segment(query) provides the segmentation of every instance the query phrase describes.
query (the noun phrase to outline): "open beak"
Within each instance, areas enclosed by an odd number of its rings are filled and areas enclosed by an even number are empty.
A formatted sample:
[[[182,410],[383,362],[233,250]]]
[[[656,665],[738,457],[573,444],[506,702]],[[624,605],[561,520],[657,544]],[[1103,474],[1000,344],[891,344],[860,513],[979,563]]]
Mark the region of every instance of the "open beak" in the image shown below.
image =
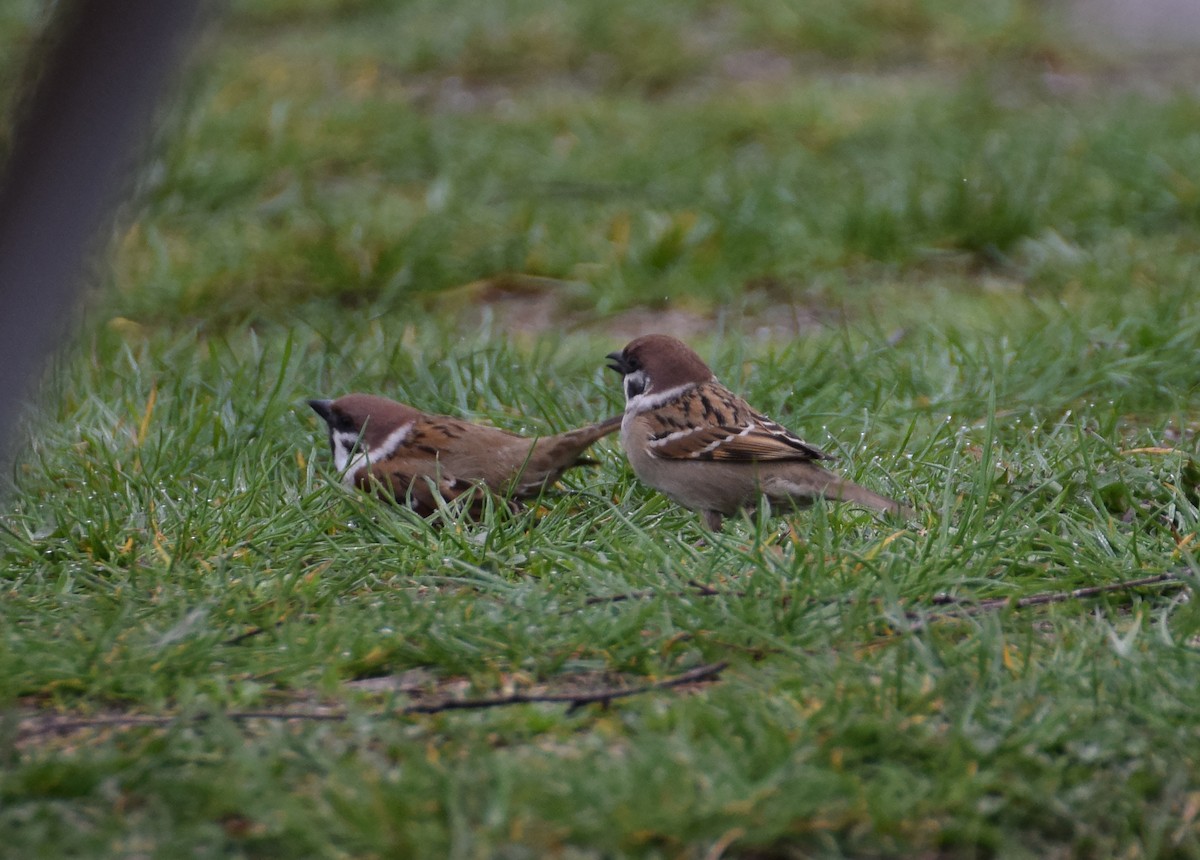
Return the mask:
[[[608,369],[613,370],[623,375],[629,372],[628,364],[620,351],[607,354],[606,359],[611,363],[606,365]]]

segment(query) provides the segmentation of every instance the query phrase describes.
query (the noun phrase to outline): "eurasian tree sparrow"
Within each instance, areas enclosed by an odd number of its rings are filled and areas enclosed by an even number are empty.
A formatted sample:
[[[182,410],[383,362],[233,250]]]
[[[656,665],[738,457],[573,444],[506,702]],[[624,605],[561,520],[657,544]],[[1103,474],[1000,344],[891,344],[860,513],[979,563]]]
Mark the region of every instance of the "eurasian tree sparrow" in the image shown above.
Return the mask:
[[[309,404],[326,423],[335,464],[347,486],[368,489],[381,485],[381,494],[407,504],[423,517],[437,511],[436,493],[448,501],[479,485],[510,501],[535,496],[558,480],[568,468],[593,463],[581,456],[587,446],[620,427],[620,415],[597,424],[564,433],[532,438],[446,416],[426,414],[410,406],[381,397],[363,394],[350,394],[334,400],[308,400]],[[477,515],[481,506],[477,498],[470,513]]]
[[[687,508],[701,512],[707,527],[719,531],[724,517],[757,503],[763,495],[773,505],[792,507],[808,505],[817,497],[848,501],[893,514],[912,515],[912,510],[896,501],[866,489],[819,466],[818,462],[835,459],[755,410],[719,382],[700,357],[684,343],[667,335],[654,334],[634,339],[622,351],[609,354],[610,368],[622,374],[626,404],[619,438],[637,478]]]

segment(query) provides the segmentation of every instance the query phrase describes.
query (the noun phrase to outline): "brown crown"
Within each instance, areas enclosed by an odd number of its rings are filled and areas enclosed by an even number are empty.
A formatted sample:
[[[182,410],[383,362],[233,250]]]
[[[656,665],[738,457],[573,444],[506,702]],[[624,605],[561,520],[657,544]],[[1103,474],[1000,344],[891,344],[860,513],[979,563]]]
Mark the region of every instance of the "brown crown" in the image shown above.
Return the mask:
[[[651,334],[637,338],[625,346],[616,362],[626,374],[641,369],[648,376],[652,391],[662,391],[690,383],[703,383],[714,379],[713,373],[696,352],[678,339],[662,334]]]
[[[376,447],[401,425],[420,417],[423,413],[410,406],[379,396],[355,393],[346,395],[326,404],[320,400],[310,404],[328,423],[331,430],[363,434],[363,445],[368,449]],[[325,407],[324,411],[318,408],[317,403],[322,403]]]

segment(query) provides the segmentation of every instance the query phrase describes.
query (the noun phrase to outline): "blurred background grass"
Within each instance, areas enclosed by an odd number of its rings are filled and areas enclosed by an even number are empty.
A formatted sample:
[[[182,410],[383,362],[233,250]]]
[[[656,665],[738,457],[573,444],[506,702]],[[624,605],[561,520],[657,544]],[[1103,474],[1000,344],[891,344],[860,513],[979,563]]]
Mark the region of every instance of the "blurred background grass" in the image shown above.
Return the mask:
[[[287,322],[341,308],[378,316],[446,299],[451,309],[491,301],[517,326],[584,325],[638,305],[709,317],[718,307],[778,320],[781,305],[804,309],[792,324],[868,314],[899,324],[936,306],[953,313],[955,295],[984,291],[1085,302],[1079,292],[1119,297],[1130,282],[1159,283],[1170,260],[1195,251],[1200,220],[1200,116],[1187,53],[1151,60],[1080,43],[1075,7],[1030,1],[975,4],[911,0],[857,0],[834,4],[776,1],[747,7],[719,2],[613,3],[258,2],[236,1],[199,48],[113,237],[103,303],[112,314],[141,323],[193,319],[211,330],[257,321]],[[41,4],[10,2],[5,9],[0,75],[10,81],[42,17]]]

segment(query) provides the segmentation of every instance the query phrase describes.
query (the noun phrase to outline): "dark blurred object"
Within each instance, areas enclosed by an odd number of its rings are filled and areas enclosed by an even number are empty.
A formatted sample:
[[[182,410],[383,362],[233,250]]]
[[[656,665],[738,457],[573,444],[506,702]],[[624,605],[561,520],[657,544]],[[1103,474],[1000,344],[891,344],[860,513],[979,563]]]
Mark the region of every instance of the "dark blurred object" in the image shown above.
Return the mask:
[[[0,184],[0,404],[0,461],[7,462],[19,402],[71,314],[82,282],[85,258],[99,228],[105,223],[147,134],[156,101],[198,23],[201,0],[78,0],[59,4],[44,41],[45,49],[29,59],[33,70],[22,77],[34,87],[18,101],[16,130]]]

